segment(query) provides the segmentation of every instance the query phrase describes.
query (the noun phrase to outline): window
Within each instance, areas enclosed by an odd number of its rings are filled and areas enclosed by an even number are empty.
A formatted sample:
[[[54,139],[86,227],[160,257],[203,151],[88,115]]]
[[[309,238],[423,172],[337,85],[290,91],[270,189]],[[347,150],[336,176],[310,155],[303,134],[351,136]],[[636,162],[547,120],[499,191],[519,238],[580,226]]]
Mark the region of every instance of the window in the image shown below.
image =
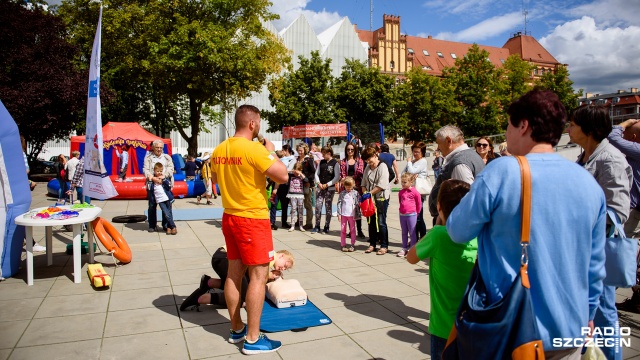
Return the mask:
[[[390,69],[394,69],[394,65],[395,65],[394,61],[391,61],[390,64]]]
[[[502,64],[506,63],[505,62],[505,60],[503,59],[499,59]]]
[[[440,58],[444,58],[443,54],[441,54],[443,53],[438,51],[437,54]]]
[[[414,50],[412,48],[408,48],[408,53],[410,54],[414,54]]]
[[[451,57],[454,59],[457,59],[457,57],[455,53],[451,53]]]
[[[422,51],[425,56],[429,56],[429,54],[427,50],[423,49]]]
[[[425,70],[431,70],[433,69],[429,66],[422,66],[422,69]]]

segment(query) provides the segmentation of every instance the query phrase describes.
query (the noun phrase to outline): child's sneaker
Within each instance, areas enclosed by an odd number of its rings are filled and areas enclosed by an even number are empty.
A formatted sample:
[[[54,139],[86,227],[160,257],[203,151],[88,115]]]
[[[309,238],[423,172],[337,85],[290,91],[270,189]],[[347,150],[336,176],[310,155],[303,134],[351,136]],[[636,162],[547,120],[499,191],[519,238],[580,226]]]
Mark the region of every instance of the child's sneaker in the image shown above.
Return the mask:
[[[342,248],[342,252],[348,252],[348,248],[345,246],[343,247]]]
[[[288,231],[291,232],[293,232],[295,229],[295,227],[293,226],[291,226]]]
[[[266,353],[277,351],[281,346],[281,341],[272,340],[268,339],[263,333],[260,333],[259,337],[255,343],[249,343],[246,338],[242,349],[242,353],[248,355]]]
[[[355,250],[354,246],[352,245],[348,248],[348,252],[354,252]]]
[[[407,253],[408,252],[404,249],[400,250],[397,254],[398,257],[405,257]]]
[[[230,330],[230,333],[228,341],[230,343],[238,343],[245,340],[247,332],[247,327],[246,324],[240,332],[235,332],[237,331]]]

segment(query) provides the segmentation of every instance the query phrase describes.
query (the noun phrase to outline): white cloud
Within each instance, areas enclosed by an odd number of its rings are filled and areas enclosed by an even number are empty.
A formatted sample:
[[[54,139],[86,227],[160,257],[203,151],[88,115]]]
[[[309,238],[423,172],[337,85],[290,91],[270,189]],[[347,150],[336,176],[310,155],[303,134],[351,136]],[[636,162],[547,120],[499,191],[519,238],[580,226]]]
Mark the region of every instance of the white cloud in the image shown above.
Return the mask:
[[[344,17],[335,12],[331,12],[324,10],[318,12],[306,9],[307,5],[311,0],[272,0],[273,5],[272,5],[270,10],[280,16],[280,19],[273,22],[274,25],[278,31],[289,25],[301,15],[304,15],[316,33],[319,34],[342,19]]]
[[[570,77],[574,84],[574,89],[582,88],[586,91],[597,93],[607,93],[614,92],[619,89],[627,89],[631,87],[637,87],[640,83],[640,46],[637,41],[640,37],[640,26],[616,27],[597,26],[595,19],[589,16],[584,16],[580,19],[571,21],[557,27],[548,35],[540,39],[540,43],[560,62],[569,64]]]
[[[443,32],[436,34],[435,38],[439,39],[463,42],[476,42],[496,36],[512,29],[522,22],[520,12],[513,12],[507,14],[493,17],[485,20],[468,28],[455,33],[449,32]]]
[[[569,10],[569,14],[579,17],[585,15],[593,17],[598,24],[603,24],[609,26],[617,26],[640,25],[640,17],[637,16],[640,14],[640,1],[618,0],[599,0],[588,4],[581,5]]]

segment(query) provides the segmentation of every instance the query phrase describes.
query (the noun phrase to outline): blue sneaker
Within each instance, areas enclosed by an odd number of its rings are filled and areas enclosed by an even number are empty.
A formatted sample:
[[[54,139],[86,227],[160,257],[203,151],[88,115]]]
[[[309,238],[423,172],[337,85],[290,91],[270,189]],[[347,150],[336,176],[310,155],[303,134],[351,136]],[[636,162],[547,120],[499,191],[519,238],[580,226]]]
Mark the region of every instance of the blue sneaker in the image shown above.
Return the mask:
[[[228,341],[228,342],[233,344],[238,343],[245,340],[245,339],[247,332],[247,327],[246,324],[240,332],[236,332],[232,330],[231,329]]]
[[[311,233],[320,233],[320,228],[318,227],[314,227],[311,231]]]
[[[277,351],[281,346],[281,341],[272,340],[268,339],[263,333],[260,333],[259,337],[255,343],[251,344],[245,340],[242,350],[242,354],[248,355],[266,353]]]

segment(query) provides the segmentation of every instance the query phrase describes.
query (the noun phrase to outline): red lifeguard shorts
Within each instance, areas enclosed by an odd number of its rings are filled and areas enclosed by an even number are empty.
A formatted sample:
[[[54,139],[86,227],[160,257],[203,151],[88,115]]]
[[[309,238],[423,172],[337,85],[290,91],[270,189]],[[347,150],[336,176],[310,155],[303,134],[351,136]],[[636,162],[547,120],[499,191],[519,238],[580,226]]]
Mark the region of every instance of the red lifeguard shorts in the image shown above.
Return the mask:
[[[222,229],[227,248],[227,256],[229,260],[234,260],[241,259],[244,265],[259,265],[266,264],[274,259],[274,251],[270,223],[268,219],[255,219],[236,216],[224,213],[222,221]]]

